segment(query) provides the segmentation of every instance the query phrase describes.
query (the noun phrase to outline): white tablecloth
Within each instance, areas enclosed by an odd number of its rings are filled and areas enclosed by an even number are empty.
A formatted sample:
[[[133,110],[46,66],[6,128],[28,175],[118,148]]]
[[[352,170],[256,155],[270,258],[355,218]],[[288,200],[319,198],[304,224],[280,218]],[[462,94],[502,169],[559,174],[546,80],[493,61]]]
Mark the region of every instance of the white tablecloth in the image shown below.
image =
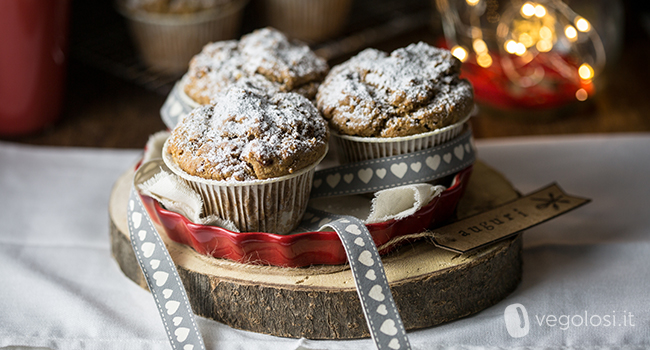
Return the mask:
[[[631,135],[532,138],[478,141],[479,157],[509,177],[517,188],[526,193],[556,180],[568,193],[593,198],[591,204],[530,230],[524,236],[524,269],[522,284],[505,300],[475,315],[434,328],[408,332],[414,349],[521,348],[614,348],[631,349],[650,348],[650,134]],[[107,206],[111,186],[118,176],[138,158],[140,151],[129,151],[32,147],[0,142],[0,346],[28,346],[58,349],[169,349],[168,342],[151,296],[123,275],[110,253]],[[374,349],[370,339],[348,341],[319,341],[279,338],[236,330],[200,317],[198,321],[208,349]],[[504,308],[515,303],[523,304],[529,316],[530,332],[525,337],[513,338],[508,334],[504,319]],[[586,327],[583,319],[591,320]]]

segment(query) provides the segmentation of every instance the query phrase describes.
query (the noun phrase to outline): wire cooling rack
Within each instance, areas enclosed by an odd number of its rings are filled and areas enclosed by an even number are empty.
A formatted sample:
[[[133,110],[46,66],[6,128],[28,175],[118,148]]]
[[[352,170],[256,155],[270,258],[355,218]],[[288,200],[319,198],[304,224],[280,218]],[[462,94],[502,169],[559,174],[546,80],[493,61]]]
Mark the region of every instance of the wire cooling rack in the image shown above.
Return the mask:
[[[73,59],[126,80],[162,95],[167,95],[181,75],[169,75],[149,69],[141,62],[131,41],[125,21],[116,11],[111,0],[73,2],[70,55]],[[312,45],[312,49],[319,55],[330,61],[351,55],[364,48],[431,24],[431,1],[419,0],[354,0],[347,26],[342,35],[334,39]],[[242,27],[243,34],[265,24],[255,20],[253,1],[249,3],[245,11]]]

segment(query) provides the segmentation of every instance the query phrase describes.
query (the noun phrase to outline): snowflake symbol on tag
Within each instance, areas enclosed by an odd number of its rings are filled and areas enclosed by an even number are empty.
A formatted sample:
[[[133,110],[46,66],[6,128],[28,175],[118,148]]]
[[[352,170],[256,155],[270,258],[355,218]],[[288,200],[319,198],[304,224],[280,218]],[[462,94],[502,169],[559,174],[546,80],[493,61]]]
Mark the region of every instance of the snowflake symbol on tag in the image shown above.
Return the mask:
[[[565,200],[563,195],[559,195],[557,198],[553,193],[548,193],[548,198],[531,198],[531,201],[532,200],[540,202],[543,202],[536,205],[536,208],[540,210],[545,209],[551,206],[556,210],[560,210],[558,203],[562,203],[566,204],[570,203],[570,201],[566,199]]]

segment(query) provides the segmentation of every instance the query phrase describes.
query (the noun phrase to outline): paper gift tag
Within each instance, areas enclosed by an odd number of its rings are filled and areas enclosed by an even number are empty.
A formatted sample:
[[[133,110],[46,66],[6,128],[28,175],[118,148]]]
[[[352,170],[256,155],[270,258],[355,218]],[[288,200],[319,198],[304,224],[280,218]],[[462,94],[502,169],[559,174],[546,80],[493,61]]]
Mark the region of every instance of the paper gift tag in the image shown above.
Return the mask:
[[[589,199],[572,196],[567,194],[555,183],[512,202],[434,230],[432,241],[438,247],[460,253],[464,253],[491,244],[568,212],[590,202]]]

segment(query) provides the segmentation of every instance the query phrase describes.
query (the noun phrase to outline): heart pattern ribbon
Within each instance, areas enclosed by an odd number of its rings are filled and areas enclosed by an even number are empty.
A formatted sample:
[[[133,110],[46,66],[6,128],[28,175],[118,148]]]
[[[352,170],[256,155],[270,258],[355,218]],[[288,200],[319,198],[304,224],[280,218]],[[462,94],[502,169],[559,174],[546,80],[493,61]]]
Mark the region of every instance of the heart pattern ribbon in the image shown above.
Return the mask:
[[[127,211],[127,218],[131,244],[148,286],[153,296],[173,350],[204,350],[205,346],[201,335],[198,330],[190,304],[174,263],[169,254],[164,243],[152,222],[134,186],[132,186]]]
[[[407,154],[368,160],[326,169],[315,172],[311,194],[312,198],[365,193],[411,184],[433,181],[458,172],[474,163],[476,158],[472,143],[472,130],[468,127],[460,136],[439,146]]]
[[[194,108],[195,106],[190,105],[182,95],[182,89],[181,85],[182,79],[175,84],[160,110],[161,117],[164,123],[170,130],[174,128],[183,116],[190,113]]]
[[[367,193],[410,184],[433,181],[458,172],[472,165],[476,158],[472,142],[472,129],[468,127],[461,135],[453,140],[439,146],[408,154],[374,159],[322,170],[315,173],[311,194],[311,198]],[[316,218],[321,230],[331,227],[338,234],[346,253],[368,327],[377,349],[410,349],[408,338],[387,280],[378,250],[365,224],[354,216],[337,215],[308,207],[308,212]]]
[[[338,234],[346,253],[367,324],[372,338],[378,349],[411,349],[404,326],[392,295],[381,259],[376,246],[365,224],[357,218],[350,216],[342,216],[311,209],[314,214],[334,219],[322,226],[321,230],[331,227]]]

